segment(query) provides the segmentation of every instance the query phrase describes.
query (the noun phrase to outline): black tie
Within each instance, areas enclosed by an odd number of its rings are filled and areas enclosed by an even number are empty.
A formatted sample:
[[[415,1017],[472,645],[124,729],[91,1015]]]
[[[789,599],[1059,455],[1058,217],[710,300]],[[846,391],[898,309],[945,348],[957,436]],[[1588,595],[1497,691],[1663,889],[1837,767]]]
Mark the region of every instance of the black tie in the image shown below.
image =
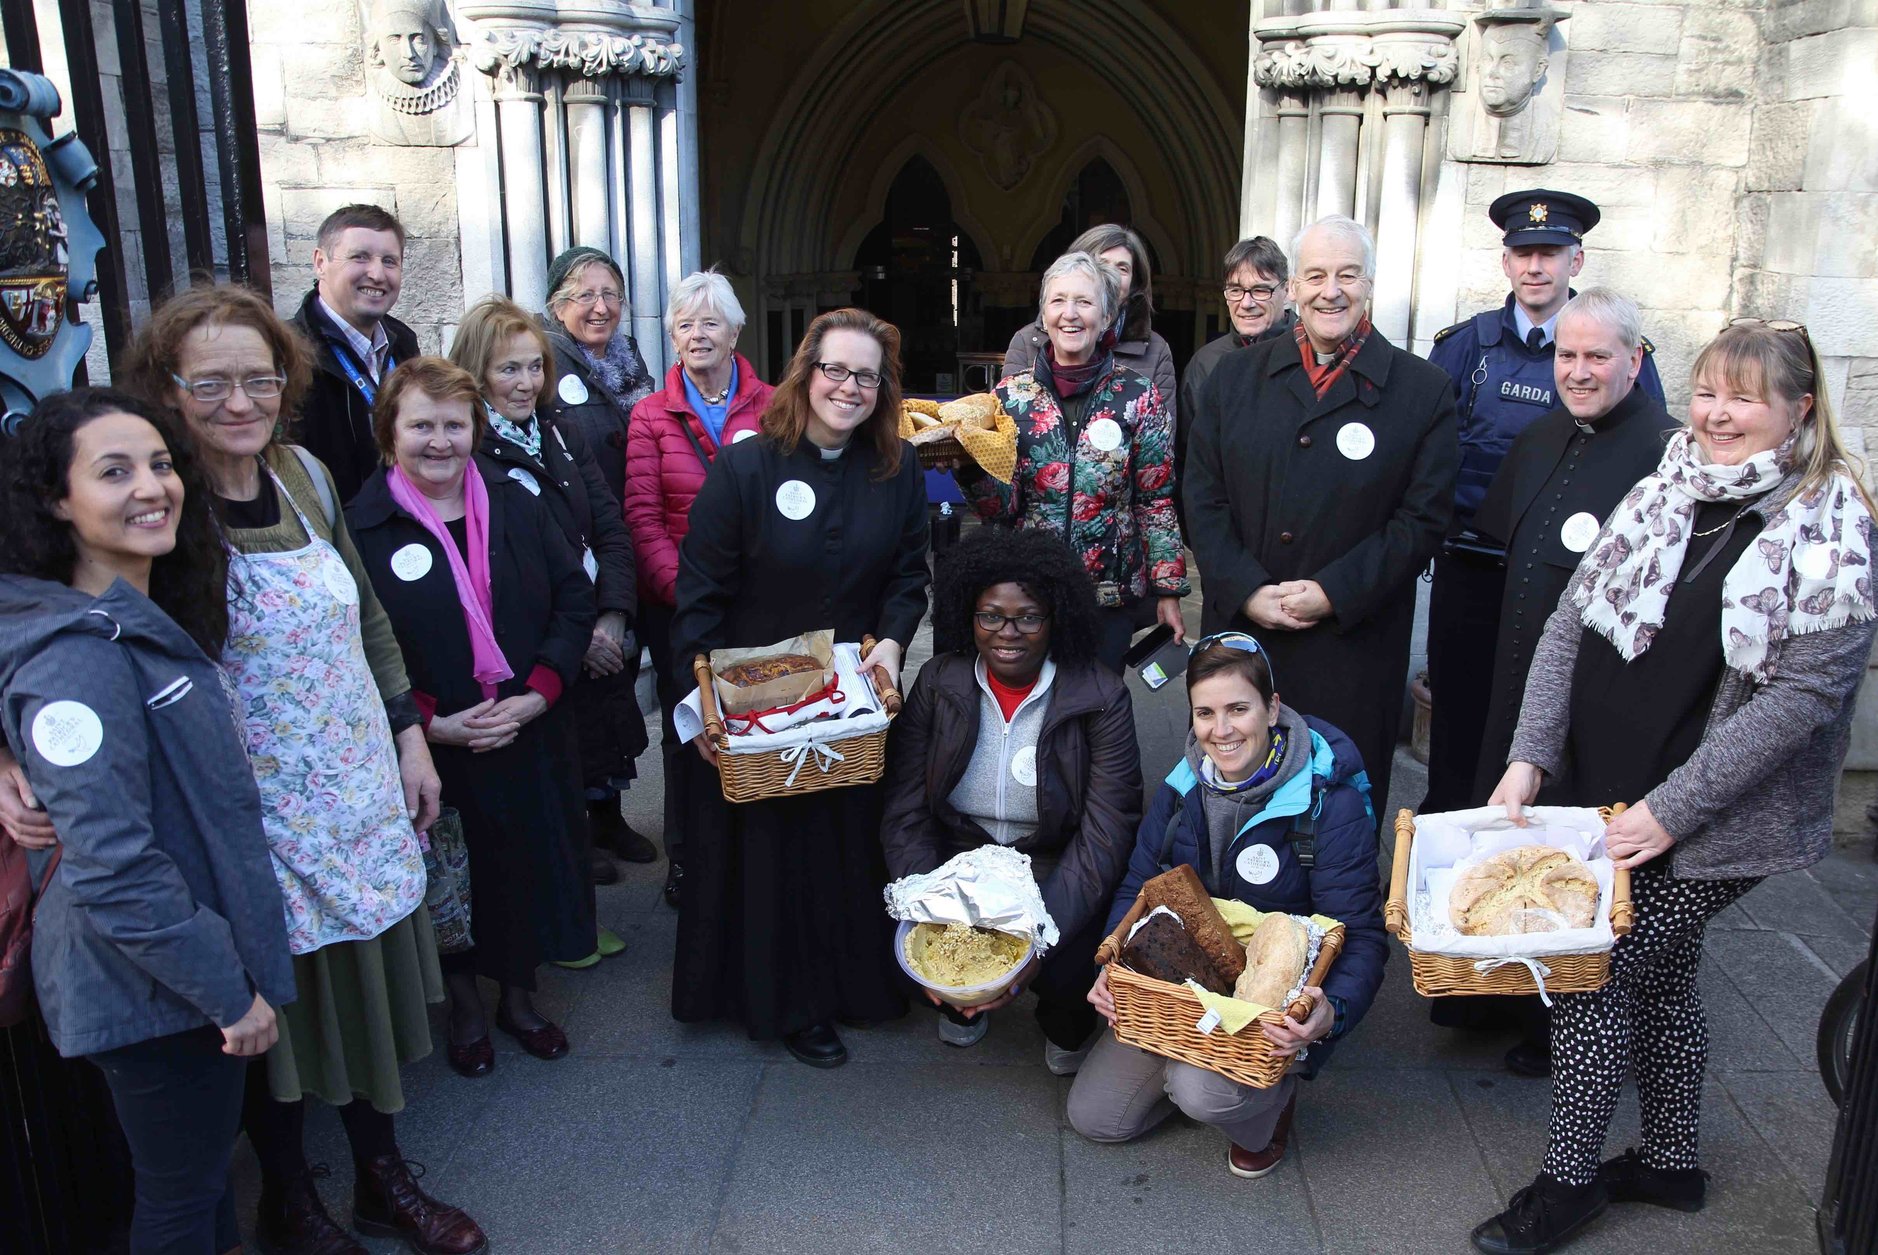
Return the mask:
[[[1528,331],[1526,338],[1526,343],[1529,350],[1535,354],[1541,352],[1545,346],[1546,340],[1543,330],[1537,326]]]

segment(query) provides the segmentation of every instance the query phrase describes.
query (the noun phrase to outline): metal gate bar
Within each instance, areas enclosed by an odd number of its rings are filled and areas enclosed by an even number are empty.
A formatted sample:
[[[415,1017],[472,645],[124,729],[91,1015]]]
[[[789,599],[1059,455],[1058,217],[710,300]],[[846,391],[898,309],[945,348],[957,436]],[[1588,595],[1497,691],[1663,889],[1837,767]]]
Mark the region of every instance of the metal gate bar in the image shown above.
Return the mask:
[[[138,219],[140,241],[142,246],[147,296],[152,308],[170,294],[173,278],[162,166],[155,120],[155,102],[152,95],[141,0],[112,0]]]
[[[206,186],[196,94],[192,44],[184,0],[159,0],[158,4],[170,110],[187,265],[191,271],[213,272],[214,258],[208,203],[199,191]]]

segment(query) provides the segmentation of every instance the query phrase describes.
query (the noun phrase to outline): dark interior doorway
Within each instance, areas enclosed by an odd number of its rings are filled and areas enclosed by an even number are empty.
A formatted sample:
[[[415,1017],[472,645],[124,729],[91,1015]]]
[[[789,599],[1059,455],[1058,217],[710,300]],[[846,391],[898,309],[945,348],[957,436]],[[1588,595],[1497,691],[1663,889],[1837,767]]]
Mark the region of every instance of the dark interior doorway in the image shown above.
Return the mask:
[[[911,393],[955,392],[958,387],[957,356],[961,348],[978,349],[985,329],[972,278],[982,264],[977,247],[953,220],[949,194],[938,173],[923,157],[911,157],[890,186],[882,221],[866,236],[856,254],[855,264],[861,275],[858,304],[898,327],[903,339],[904,386]]]

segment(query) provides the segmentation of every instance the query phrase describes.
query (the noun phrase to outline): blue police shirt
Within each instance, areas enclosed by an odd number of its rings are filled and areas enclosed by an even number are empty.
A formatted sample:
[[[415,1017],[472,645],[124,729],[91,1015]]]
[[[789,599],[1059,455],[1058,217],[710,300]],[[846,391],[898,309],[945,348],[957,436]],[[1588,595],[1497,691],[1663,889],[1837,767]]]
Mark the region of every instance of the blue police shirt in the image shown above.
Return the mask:
[[[1552,342],[1535,352],[1526,346],[1515,322],[1515,300],[1510,294],[1502,308],[1483,312],[1438,333],[1427,359],[1449,373],[1457,395],[1461,462],[1456,484],[1454,526],[1456,530],[1470,523],[1500,465],[1516,437],[1534,420],[1557,406]],[[1664,392],[1653,358],[1653,347],[1646,337],[1644,359],[1636,386],[1661,404]]]

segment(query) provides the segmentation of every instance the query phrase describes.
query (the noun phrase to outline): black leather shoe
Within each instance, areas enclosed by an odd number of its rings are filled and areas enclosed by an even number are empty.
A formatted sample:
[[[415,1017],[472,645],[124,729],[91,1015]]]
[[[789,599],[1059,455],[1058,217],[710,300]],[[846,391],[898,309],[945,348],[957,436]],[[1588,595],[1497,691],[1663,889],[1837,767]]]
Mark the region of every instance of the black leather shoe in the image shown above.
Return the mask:
[[[590,854],[590,875],[593,883],[597,886],[613,885],[620,880],[620,872],[608,854],[596,847]]]
[[[831,1025],[820,1024],[785,1036],[783,1042],[791,1054],[799,1061],[813,1067],[832,1068],[842,1066],[848,1059],[848,1052]]]
[[[1702,1169],[1672,1170],[1655,1169],[1646,1164],[1636,1149],[1632,1148],[1599,1166],[1598,1180],[1605,1188],[1611,1202],[1639,1202],[1692,1213],[1704,1209],[1708,1173]]]
[[[520,1026],[502,1010],[498,1010],[495,1018],[496,1026],[517,1041],[527,1053],[541,1060],[556,1060],[568,1054],[570,1047],[564,1032],[554,1023],[545,1021],[541,1027],[529,1029]]]
[[[659,851],[652,841],[636,831],[624,819],[619,808],[619,798],[615,796],[607,802],[589,803],[588,811],[594,848],[609,851],[624,861],[639,864],[657,862]]]
[[[1504,1057],[1504,1062],[1509,1071],[1523,1077],[1541,1079],[1550,1077],[1552,1064],[1549,1042],[1526,1039],[1509,1048]]]
[[[1601,1180],[1577,1187],[1562,1184],[1541,1173],[1532,1184],[1515,1193],[1505,1211],[1475,1227],[1470,1236],[1475,1247],[1488,1255],[1540,1255],[1558,1248],[1605,1210],[1610,1199]]]
[[[680,906],[684,873],[682,865],[674,861],[668,864],[668,872],[663,889],[663,896],[667,905],[676,911]]]

